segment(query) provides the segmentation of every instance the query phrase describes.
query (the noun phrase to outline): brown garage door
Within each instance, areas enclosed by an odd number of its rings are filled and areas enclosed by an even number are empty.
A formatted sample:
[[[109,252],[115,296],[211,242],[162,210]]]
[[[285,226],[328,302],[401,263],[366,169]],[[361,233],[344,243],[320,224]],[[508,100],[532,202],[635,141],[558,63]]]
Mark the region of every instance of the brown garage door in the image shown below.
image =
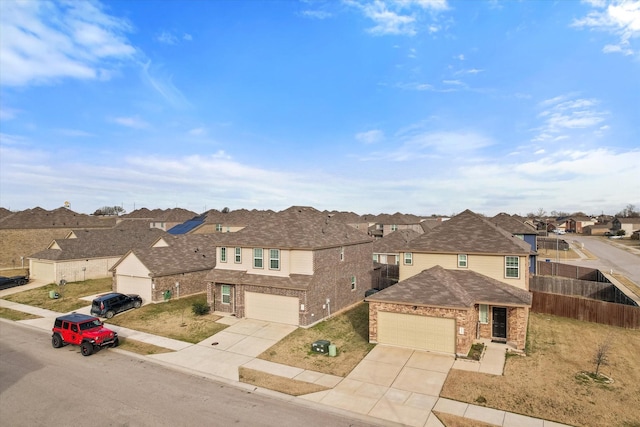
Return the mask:
[[[449,353],[455,353],[455,319],[386,312],[378,312],[378,342],[382,344],[386,344],[423,350],[434,351]]]

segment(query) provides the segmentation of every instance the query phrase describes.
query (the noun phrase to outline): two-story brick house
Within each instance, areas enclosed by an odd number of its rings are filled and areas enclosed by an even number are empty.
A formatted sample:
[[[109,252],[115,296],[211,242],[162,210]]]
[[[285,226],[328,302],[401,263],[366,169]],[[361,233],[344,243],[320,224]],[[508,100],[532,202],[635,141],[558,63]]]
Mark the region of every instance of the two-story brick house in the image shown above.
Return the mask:
[[[495,225],[485,218],[467,210],[409,242],[401,255],[400,282],[367,298],[370,305],[370,341],[374,342],[449,353],[466,354],[475,338],[486,338],[508,342],[518,349],[524,349],[531,296],[529,289],[529,262],[532,251],[530,244]]]
[[[371,288],[373,269],[371,237],[348,225],[310,207],[293,207],[263,218],[260,222],[251,224],[236,232],[220,234],[217,243],[216,266],[208,275],[208,300],[215,311],[234,314],[238,317],[244,317],[303,326],[311,325],[362,300],[366,290]]]

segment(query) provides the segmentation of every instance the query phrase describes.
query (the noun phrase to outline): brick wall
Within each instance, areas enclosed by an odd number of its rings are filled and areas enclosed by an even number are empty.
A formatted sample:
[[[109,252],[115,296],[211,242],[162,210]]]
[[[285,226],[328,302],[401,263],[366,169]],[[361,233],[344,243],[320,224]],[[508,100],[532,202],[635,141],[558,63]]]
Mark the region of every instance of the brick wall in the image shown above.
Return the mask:
[[[207,290],[207,282],[205,278],[209,270],[194,272],[158,277],[154,277],[155,288],[152,292],[152,301],[159,302],[164,300],[164,293],[167,289],[171,291],[171,298],[183,297],[200,293],[205,293]],[[179,282],[179,288],[175,286]]]
[[[518,350],[525,350],[528,320],[529,312],[529,308],[524,307],[509,307],[507,310],[507,342],[515,345]]]

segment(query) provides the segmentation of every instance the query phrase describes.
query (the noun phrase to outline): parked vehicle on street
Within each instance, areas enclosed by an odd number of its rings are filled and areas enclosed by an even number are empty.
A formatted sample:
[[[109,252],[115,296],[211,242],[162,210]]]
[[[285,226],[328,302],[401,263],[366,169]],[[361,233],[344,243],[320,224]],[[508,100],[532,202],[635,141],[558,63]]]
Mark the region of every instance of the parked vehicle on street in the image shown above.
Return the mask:
[[[68,344],[79,345],[83,356],[88,356],[100,349],[106,347],[118,347],[119,341],[117,333],[103,326],[103,323],[96,317],[77,313],[73,313],[57,317],[54,322],[52,338],[52,346],[56,349]]]
[[[112,318],[115,314],[134,308],[139,308],[142,304],[142,300],[139,295],[131,294],[127,295],[120,293],[109,293],[95,298],[92,302],[90,313],[95,316],[105,317],[108,319]]]
[[[0,290],[9,288],[17,286],[21,286],[26,284],[30,281],[28,276],[11,276],[13,277],[0,276]]]

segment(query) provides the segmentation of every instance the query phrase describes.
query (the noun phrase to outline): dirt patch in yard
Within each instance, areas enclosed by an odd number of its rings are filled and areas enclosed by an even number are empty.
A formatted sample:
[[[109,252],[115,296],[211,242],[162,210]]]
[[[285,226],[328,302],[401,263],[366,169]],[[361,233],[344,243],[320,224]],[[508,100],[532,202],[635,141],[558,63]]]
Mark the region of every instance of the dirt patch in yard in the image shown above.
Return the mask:
[[[206,296],[202,294],[192,296],[178,299],[173,299],[167,302],[146,305],[138,309],[133,309],[117,315],[106,322],[108,323],[156,335],[193,343],[197,343],[228,327],[215,321],[221,318],[213,314],[197,315],[193,314],[193,304],[204,300],[206,303]]]
[[[240,366],[239,371],[239,378],[241,382],[255,385],[259,387],[268,389],[294,396],[299,396],[329,389],[320,385],[274,375]]]
[[[498,376],[455,370],[450,371],[440,396],[452,399],[578,426],[640,426],[640,331],[620,328],[546,315],[531,313],[527,349],[529,357],[514,355],[507,358],[504,376]],[[610,384],[582,380],[579,374],[584,371],[591,372],[595,370],[595,365],[592,361],[599,345],[607,340],[611,342],[607,366],[601,366],[599,372],[614,380]]]
[[[345,377],[362,360],[374,346],[368,342],[368,304],[360,303],[354,307],[308,329],[299,328],[257,357],[262,359],[300,368]],[[311,351],[311,344],[318,340],[327,340],[336,345],[337,353],[335,357],[331,357],[326,354],[319,354]]]

